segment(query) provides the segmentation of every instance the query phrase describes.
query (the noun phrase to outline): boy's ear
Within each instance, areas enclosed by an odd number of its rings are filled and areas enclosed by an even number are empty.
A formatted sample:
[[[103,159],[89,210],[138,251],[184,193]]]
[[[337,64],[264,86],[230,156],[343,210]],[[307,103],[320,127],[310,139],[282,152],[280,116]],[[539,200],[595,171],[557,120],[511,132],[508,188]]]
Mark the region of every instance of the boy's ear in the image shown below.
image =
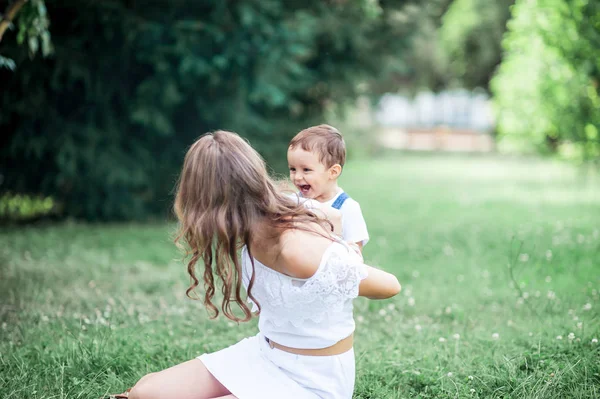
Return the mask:
[[[340,175],[342,171],[342,169],[341,165],[337,164],[334,164],[334,165],[330,167],[329,172],[331,178],[334,179],[338,178]]]

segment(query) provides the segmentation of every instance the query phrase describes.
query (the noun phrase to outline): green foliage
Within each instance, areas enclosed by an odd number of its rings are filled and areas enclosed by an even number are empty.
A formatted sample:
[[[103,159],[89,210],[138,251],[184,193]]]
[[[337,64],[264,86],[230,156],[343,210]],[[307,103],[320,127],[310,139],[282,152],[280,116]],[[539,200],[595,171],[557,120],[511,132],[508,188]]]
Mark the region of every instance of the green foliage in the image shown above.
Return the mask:
[[[409,48],[397,64],[403,87],[414,89],[426,88],[435,91],[458,87],[471,89],[478,88],[488,89],[489,82],[502,57],[501,39],[506,29],[506,23],[510,16],[510,7],[515,0],[490,1],[486,0],[434,0],[421,3],[409,17],[416,22],[414,26],[415,31],[411,38]]]
[[[49,28],[50,23],[47,12],[44,0],[29,0],[19,12],[17,20],[18,28],[17,43],[21,44],[25,42],[29,49],[31,57],[35,55],[40,51],[44,57],[50,55],[52,51]]]
[[[438,36],[438,31],[442,16],[450,5],[453,0],[433,0],[417,4],[411,4],[395,15],[396,23],[408,26],[406,47],[401,56],[384,66],[378,74],[378,78],[372,83],[375,92],[379,94],[403,90],[415,91],[424,87],[429,88],[435,91],[445,89],[450,83],[451,77],[445,51],[441,48]]]
[[[52,20],[52,40],[55,52],[51,59],[28,59],[27,54],[6,36],[2,43],[4,53],[17,62],[17,71],[0,70],[0,129],[7,133],[1,139],[0,157],[4,179],[1,188],[16,193],[52,196],[66,215],[88,219],[133,219],[166,214],[172,189],[187,146],[203,132],[221,128],[240,132],[277,168],[285,163],[285,148],[289,139],[300,129],[322,121],[326,106],[355,97],[365,76],[374,75],[393,57],[397,57],[406,42],[404,26],[392,18],[406,1],[375,2],[367,0],[348,2],[312,0],[300,2],[258,1],[109,2],[45,1]]]
[[[55,207],[54,201],[50,197],[44,198],[39,198],[27,196],[6,194],[0,197],[0,220],[4,219],[9,220],[26,220],[50,214]]]
[[[439,33],[440,47],[446,55],[454,83],[462,87],[471,88],[488,88],[491,78],[502,58],[501,40],[506,29],[506,24],[510,16],[510,7],[515,0],[499,0],[491,2],[487,0],[454,0],[444,15]]]
[[[26,43],[31,57],[34,57],[39,51],[44,58],[48,56],[53,52],[49,28],[50,22],[48,16],[46,6],[44,0],[29,0],[18,10],[15,18],[18,29],[16,40],[19,45]],[[0,69],[7,69],[13,71],[16,69],[16,64],[13,59],[0,55]]]
[[[361,297],[355,301],[355,346],[357,375],[354,399],[423,398],[558,399],[599,397],[600,343],[600,306],[598,265],[600,261],[600,176],[584,181],[574,167],[560,163],[432,154],[428,156],[404,154],[400,157],[364,161],[350,160],[341,178],[344,189],[360,203],[372,238],[365,248],[365,261],[397,275],[403,287],[401,294],[388,301],[370,301]],[[0,382],[1,399],[98,398],[107,393],[121,392],[144,375],[225,347],[257,332],[256,322],[235,324],[222,317],[210,321],[200,301],[190,301],[184,294],[189,283],[184,262],[170,238],[175,226],[164,224],[90,224],[67,223],[39,228],[25,227],[0,230]],[[507,265],[511,262],[518,289],[511,285]]]
[[[557,153],[569,159],[580,161],[600,158],[600,100],[598,96],[598,83],[600,79],[600,5],[596,2],[552,0],[544,0],[536,2],[518,1],[504,43],[506,57],[492,84],[498,110],[498,127],[502,140],[501,144],[504,148],[551,153]]]

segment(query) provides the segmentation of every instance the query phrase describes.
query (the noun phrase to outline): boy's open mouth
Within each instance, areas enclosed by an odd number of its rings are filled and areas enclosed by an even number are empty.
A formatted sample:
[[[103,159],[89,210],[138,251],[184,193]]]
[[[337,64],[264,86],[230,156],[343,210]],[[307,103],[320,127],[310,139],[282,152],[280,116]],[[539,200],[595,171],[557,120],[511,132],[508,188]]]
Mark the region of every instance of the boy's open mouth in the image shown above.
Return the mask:
[[[309,185],[300,185],[298,186],[302,194],[307,194],[310,190],[311,186]]]

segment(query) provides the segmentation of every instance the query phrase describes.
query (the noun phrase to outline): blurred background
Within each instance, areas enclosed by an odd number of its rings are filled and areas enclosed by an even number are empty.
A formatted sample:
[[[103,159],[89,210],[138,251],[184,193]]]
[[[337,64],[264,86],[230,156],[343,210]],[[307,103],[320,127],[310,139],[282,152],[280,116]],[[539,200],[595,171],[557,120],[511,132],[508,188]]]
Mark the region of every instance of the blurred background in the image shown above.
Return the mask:
[[[387,151],[442,151],[476,153],[543,154],[579,165],[597,162],[600,155],[598,78],[600,74],[600,4],[595,1],[380,0],[228,1],[174,1],[10,0],[0,2],[0,123],[0,218],[4,221],[29,221],[45,217],[90,220],[144,220],[168,215],[173,186],[187,146],[202,133],[216,129],[233,130],[248,138],[277,172],[285,172],[285,148],[291,137],[301,129],[324,121],[337,125],[346,137],[350,159],[376,156]]]

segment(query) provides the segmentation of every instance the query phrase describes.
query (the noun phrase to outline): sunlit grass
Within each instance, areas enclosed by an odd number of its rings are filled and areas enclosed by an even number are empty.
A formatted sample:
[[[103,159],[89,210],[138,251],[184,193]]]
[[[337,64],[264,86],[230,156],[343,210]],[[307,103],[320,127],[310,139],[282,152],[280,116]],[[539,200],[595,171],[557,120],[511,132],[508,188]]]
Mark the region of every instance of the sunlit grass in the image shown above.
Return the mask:
[[[361,205],[372,237],[364,252],[367,262],[396,273],[403,285],[403,292],[393,300],[377,302],[360,299],[356,301],[356,338],[357,370],[356,398],[496,398],[587,398],[600,396],[600,311],[600,179],[563,165],[538,161],[490,159],[477,157],[399,155],[372,161],[351,161],[344,170],[342,185]],[[0,236],[0,326],[0,398],[94,398],[129,387],[142,375],[228,345],[256,331],[256,322],[239,326],[224,319],[210,321],[200,303],[185,298],[188,278],[170,237],[174,226],[166,224],[148,225],[86,225],[76,224],[4,230]]]

